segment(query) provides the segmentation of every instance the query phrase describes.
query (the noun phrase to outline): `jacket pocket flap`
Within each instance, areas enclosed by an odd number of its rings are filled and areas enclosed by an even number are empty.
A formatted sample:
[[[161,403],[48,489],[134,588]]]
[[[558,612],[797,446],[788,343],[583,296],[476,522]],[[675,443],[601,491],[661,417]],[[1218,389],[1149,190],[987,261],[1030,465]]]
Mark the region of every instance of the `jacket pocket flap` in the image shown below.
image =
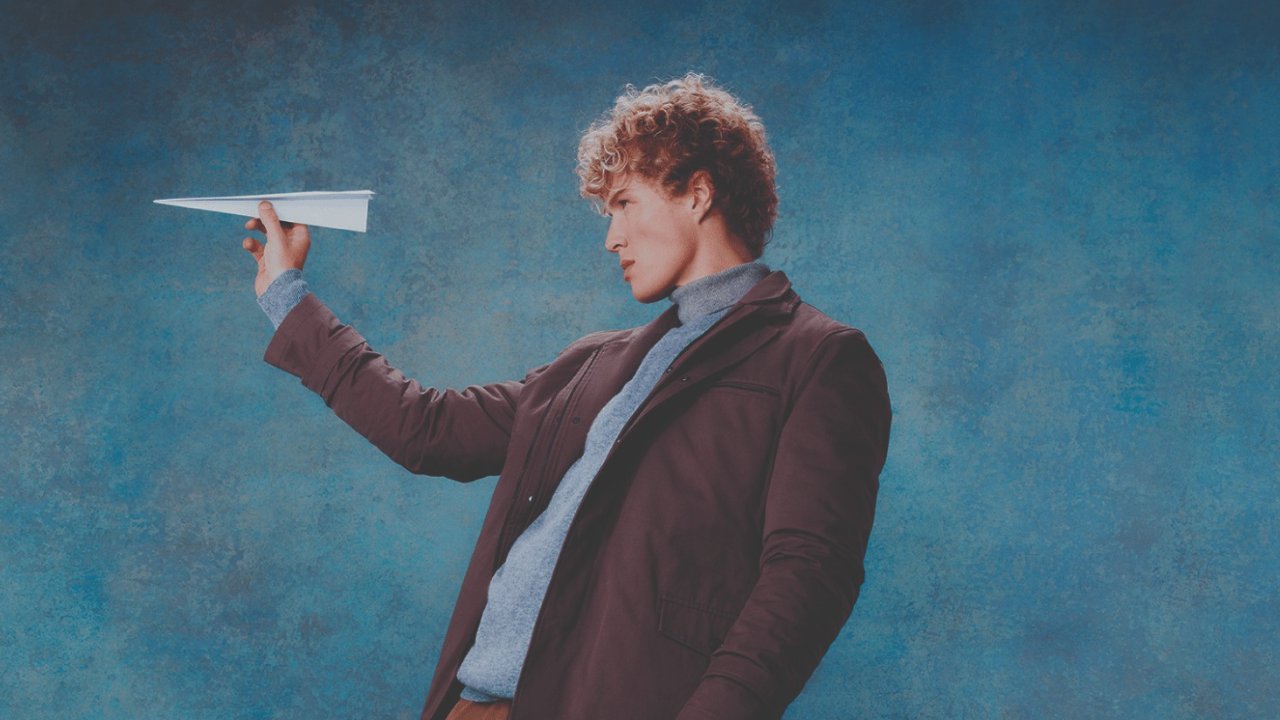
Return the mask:
[[[683,601],[664,596],[660,600],[659,633],[693,650],[709,657],[720,645],[736,618],[727,613],[699,606]]]

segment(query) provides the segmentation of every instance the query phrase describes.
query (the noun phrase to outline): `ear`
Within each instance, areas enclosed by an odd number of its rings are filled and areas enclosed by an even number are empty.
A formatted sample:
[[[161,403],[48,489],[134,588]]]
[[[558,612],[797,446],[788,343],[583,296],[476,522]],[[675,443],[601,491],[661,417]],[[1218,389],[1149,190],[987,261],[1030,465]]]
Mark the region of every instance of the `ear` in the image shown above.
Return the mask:
[[[696,222],[702,222],[710,213],[714,205],[716,194],[714,185],[708,172],[704,170],[697,170],[692,174],[688,183],[689,209],[694,214]]]

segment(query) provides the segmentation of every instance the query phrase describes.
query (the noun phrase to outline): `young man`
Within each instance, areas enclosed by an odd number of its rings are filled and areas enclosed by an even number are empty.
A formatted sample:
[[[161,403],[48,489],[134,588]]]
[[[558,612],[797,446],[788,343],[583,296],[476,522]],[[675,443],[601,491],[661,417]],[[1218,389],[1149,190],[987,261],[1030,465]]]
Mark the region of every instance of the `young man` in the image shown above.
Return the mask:
[[[579,150],[580,189],[611,217],[605,240],[640,303],[670,298],[673,304],[644,327],[588,334],[518,381],[437,391],[406,378],[307,291],[300,274],[310,243],[305,225],[282,226],[268,203],[246,227],[267,233],[268,243],[243,241],[258,262],[258,300],[277,326],[264,360],[297,376],[346,422],[409,471],[466,481],[497,474],[499,478],[454,610],[422,716],[424,720],[488,718],[519,720],[740,720],[781,717],[844,625],[857,598],[891,424],[884,369],[862,334],[802,302],[784,274],[758,261],[777,211],[773,161],[760,121],[750,109],[696,74],[626,93],[582,138]]]

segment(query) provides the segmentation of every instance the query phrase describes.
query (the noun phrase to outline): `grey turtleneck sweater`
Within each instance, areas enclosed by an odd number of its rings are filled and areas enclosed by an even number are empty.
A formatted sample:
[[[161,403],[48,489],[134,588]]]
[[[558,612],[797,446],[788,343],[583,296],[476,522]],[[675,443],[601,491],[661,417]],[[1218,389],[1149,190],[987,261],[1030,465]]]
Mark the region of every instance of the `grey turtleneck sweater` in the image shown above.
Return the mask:
[[[464,685],[462,697],[479,703],[513,697],[539,610],[567,532],[580,503],[620,431],[680,352],[724,316],[770,269],[759,261],[737,265],[678,287],[670,294],[681,324],[670,329],[647,353],[633,377],[606,403],[589,428],[583,455],[568,469],[548,505],[516,541],[503,564],[490,580],[487,599],[474,644],[461,664],[457,677]],[[288,270],[276,279],[258,300],[276,327],[308,290],[299,270]]]

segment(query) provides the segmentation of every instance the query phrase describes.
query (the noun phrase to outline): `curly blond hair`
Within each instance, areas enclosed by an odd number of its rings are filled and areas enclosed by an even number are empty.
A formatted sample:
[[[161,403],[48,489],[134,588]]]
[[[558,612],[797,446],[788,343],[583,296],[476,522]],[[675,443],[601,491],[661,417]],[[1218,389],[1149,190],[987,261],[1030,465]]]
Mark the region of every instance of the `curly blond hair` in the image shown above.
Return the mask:
[[[766,141],[764,126],[752,109],[699,73],[688,73],[682,78],[648,86],[640,90],[628,84],[612,109],[592,124],[580,140],[577,162],[581,196],[592,200],[600,212],[617,178],[630,172],[659,183],[672,196],[686,193],[691,175],[705,169],[715,189],[715,207],[721,211],[731,231],[742,239],[755,259],[761,256],[777,214],[776,163]]]

